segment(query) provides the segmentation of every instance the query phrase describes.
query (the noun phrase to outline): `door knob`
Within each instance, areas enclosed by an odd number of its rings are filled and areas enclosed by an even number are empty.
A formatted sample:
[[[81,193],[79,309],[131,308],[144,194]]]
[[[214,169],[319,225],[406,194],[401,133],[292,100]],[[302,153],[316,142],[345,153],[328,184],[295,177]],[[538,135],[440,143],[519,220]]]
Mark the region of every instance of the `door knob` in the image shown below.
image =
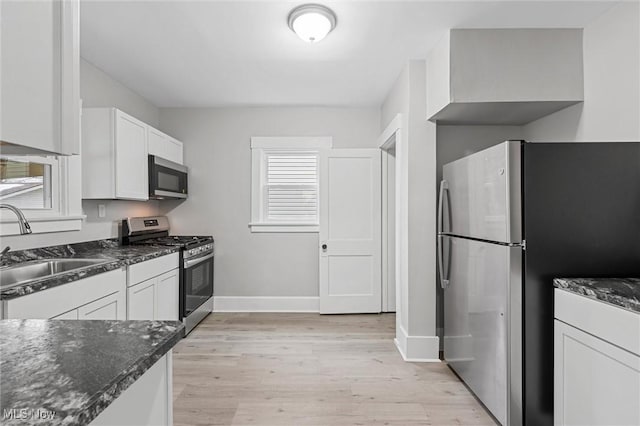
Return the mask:
[[[327,244],[322,244],[322,250],[327,250]]]

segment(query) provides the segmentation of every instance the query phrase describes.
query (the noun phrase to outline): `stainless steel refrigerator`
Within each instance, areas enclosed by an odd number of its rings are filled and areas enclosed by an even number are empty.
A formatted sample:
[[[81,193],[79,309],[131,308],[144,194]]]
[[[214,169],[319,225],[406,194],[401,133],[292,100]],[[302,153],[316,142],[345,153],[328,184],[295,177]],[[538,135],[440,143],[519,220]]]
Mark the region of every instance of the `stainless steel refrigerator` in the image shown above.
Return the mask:
[[[529,143],[521,141],[507,141],[444,166],[439,195],[438,228],[438,267],[444,298],[444,359],[502,425],[553,425],[553,277],[617,277],[640,276],[640,142],[585,143]]]

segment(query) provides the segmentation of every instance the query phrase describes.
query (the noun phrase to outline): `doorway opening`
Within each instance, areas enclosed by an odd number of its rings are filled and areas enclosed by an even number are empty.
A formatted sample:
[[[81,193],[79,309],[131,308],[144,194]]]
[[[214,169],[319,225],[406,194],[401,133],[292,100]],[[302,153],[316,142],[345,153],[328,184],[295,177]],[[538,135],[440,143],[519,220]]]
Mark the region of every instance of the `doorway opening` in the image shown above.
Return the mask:
[[[381,145],[382,153],[382,312],[396,312],[396,133],[394,133]]]

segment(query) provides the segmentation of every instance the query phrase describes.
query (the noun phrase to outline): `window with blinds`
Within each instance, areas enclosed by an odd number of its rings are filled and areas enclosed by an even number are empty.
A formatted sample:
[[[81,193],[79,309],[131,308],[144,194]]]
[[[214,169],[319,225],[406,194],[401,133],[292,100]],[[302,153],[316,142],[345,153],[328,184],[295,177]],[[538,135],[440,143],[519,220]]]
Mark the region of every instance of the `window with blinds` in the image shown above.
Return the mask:
[[[264,208],[265,218],[270,222],[295,223],[318,223],[318,151],[305,151],[303,152],[265,152],[265,166],[266,172],[264,202]]]

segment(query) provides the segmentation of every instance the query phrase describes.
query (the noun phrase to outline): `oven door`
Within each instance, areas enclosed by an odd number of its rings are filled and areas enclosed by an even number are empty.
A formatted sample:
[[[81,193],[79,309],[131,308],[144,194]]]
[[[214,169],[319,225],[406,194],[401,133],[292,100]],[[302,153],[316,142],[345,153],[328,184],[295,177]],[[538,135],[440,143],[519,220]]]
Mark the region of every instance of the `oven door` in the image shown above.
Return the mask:
[[[182,199],[187,198],[188,190],[188,171],[187,167],[164,159],[153,155],[149,155],[148,165],[149,175],[149,199]]]
[[[205,302],[213,296],[214,257],[214,253],[210,253],[200,257],[184,260],[182,277],[181,294],[181,317],[183,318],[188,316]]]

